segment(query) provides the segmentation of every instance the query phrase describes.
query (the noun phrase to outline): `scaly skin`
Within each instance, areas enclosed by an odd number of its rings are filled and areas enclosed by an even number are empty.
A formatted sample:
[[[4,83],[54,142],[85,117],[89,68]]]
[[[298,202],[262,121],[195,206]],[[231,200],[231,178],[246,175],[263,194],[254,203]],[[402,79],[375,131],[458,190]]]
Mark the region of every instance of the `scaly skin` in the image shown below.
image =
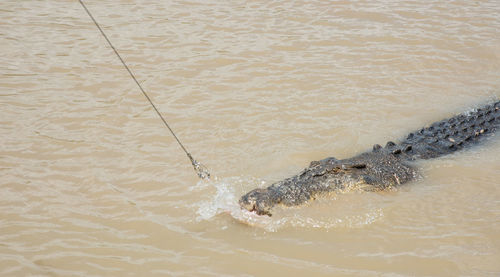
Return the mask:
[[[380,145],[374,145],[372,150],[344,160],[329,158],[319,161],[314,161],[305,169],[297,175],[283,180],[268,187],[255,189],[242,196],[239,201],[240,206],[249,211],[253,211],[260,215],[266,215],[271,216],[271,210],[275,205],[294,206],[302,204],[324,193],[341,190],[351,187],[360,188],[369,191],[381,190],[408,182],[416,178],[417,170],[411,165],[411,161],[418,159],[430,159],[451,153],[481,141],[489,134],[494,133],[500,124],[500,101],[451,118],[436,122],[427,127],[411,133],[398,144],[389,141],[383,149]]]

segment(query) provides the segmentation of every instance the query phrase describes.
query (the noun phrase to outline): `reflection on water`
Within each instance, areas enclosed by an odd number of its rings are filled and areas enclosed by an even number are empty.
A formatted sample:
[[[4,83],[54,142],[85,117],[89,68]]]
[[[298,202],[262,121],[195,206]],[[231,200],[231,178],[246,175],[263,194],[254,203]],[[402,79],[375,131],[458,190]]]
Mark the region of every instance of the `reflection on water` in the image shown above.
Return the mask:
[[[219,178],[199,182],[185,154],[167,131],[77,1],[6,1],[0,4],[1,41],[0,46],[0,274],[4,276],[45,275],[68,276],[139,275],[182,276],[369,275],[494,276],[500,272],[499,201],[500,148],[497,134],[484,145],[442,158],[418,163],[423,178],[393,191],[377,193],[350,192],[333,194],[296,208],[277,208],[272,218],[256,216],[238,209],[237,200],[243,193],[296,174],[311,161],[331,156],[345,158],[405,135],[413,129],[500,97],[500,6],[497,1],[346,1],[259,1],[250,3],[210,1],[85,1],[88,6],[163,115],[190,152]]]

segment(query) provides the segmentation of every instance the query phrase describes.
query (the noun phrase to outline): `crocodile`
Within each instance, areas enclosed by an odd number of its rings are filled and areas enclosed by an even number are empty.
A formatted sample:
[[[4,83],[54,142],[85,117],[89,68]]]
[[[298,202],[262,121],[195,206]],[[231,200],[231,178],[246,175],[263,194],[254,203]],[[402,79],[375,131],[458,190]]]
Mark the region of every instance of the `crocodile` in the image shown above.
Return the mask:
[[[419,172],[412,161],[422,159],[429,159],[439,157],[478,143],[496,131],[500,124],[500,100],[492,103],[434,123],[411,133],[397,143],[390,141],[386,143],[385,148],[376,143],[372,149],[350,158],[340,160],[333,157],[329,157],[319,161],[312,161],[309,166],[298,174],[273,184],[266,188],[259,188],[252,190],[241,197],[239,201],[241,208],[257,214],[271,216],[271,209],[278,204],[286,206],[297,206],[326,193],[345,190],[353,187],[368,191],[380,191],[406,183],[417,178]]]

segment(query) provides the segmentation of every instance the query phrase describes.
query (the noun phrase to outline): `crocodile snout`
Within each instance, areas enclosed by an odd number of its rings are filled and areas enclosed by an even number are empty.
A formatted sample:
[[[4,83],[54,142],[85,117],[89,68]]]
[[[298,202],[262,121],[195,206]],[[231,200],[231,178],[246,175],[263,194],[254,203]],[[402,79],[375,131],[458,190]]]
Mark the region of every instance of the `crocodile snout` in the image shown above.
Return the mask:
[[[248,211],[255,212],[259,215],[266,215],[271,216],[270,210],[273,206],[273,202],[272,204],[271,201],[268,190],[259,188],[260,189],[255,189],[242,196],[239,202],[240,206]]]

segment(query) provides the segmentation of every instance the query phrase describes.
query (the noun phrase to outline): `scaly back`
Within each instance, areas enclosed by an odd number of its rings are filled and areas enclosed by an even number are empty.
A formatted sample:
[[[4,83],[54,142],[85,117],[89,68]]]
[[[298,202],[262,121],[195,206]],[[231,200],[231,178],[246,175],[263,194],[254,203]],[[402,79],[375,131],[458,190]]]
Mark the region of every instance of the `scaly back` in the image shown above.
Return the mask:
[[[490,134],[494,133],[500,125],[500,101],[496,102],[450,118],[436,122],[427,127],[411,133],[400,144],[396,145],[388,142],[388,147],[393,149],[393,151],[401,152],[406,155],[409,159],[428,159],[437,157],[451,153],[481,141]]]

